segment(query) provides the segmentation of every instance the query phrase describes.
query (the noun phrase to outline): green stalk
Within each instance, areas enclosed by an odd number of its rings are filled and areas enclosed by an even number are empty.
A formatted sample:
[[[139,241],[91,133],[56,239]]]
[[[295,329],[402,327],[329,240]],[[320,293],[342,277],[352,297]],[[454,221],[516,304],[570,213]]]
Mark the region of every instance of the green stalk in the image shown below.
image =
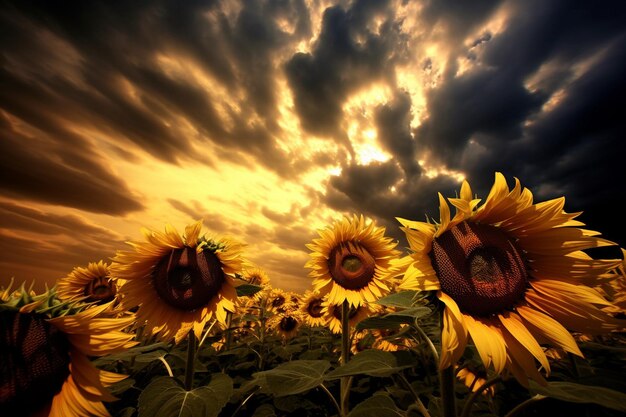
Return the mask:
[[[225,345],[226,343],[225,349],[226,351],[230,350],[231,345],[232,341],[232,332],[231,328],[232,322],[232,317],[233,313],[227,310],[226,315],[226,338]]]
[[[196,337],[193,331],[189,331],[188,336],[187,359],[185,377],[185,388],[188,392],[192,390],[194,373],[194,366],[196,350]]]
[[[265,342],[265,325],[266,321],[265,312],[267,300],[266,298],[263,298],[261,303],[259,315],[259,331],[260,351],[258,367],[261,372],[264,366],[265,348],[264,344]]]
[[[441,399],[443,407],[443,417],[456,417],[456,403],[454,386],[455,388],[454,372],[453,367],[451,366],[439,370]]]
[[[342,313],[341,317],[342,325],[342,339],[341,362],[343,366],[349,361],[350,349],[350,337],[349,314],[350,307],[348,301],[344,300],[342,307]],[[351,377],[342,377],[340,381],[340,391],[341,413],[341,417],[347,417],[349,410],[349,396]]]
[[[431,417],[427,409],[419,397],[418,393],[414,389],[411,384],[402,373],[397,373],[397,377],[402,383],[412,394],[415,400],[415,406],[421,414],[425,417]]]

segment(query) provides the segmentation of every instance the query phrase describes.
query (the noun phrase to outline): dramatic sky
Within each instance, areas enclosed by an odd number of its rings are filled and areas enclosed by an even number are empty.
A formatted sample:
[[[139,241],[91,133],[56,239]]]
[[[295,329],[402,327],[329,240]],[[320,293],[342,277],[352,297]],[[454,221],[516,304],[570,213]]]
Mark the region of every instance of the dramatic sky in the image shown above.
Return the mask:
[[[624,146],[626,135],[626,6],[623,1],[456,1],[306,0],[210,1],[30,1],[0,2],[0,284],[36,280],[42,286],[91,261],[108,260],[130,240],[142,240],[141,227],[163,230],[167,222],[179,229],[201,217],[209,234],[229,235],[247,243],[246,255],[269,273],[273,286],[300,291],[311,287],[304,265],[315,230],[346,214],[357,213],[376,219],[403,248],[407,246],[395,216],[421,220],[438,214],[437,191],[452,197],[465,177],[480,196],[485,197],[497,171],[503,172],[512,185],[515,176],[533,191],[537,201],[566,195],[566,211],[585,211],[581,220],[623,246]]]

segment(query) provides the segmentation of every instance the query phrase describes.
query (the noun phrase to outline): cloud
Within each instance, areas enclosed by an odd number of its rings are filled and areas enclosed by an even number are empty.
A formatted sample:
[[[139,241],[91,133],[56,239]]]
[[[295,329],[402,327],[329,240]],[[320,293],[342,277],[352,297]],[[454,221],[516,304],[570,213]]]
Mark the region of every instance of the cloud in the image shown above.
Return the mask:
[[[98,157],[94,150],[77,139],[76,146],[66,147],[49,139],[44,135],[35,137],[16,131],[9,120],[0,114],[3,121],[0,133],[4,139],[0,143],[0,190],[9,195],[41,202],[65,205],[96,213],[121,214],[139,210],[144,207],[139,197],[129,189],[125,182],[112,172]],[[28,143],[29,147],[24,147],[23,143]],[[56,154],[56,158],[51,158],[51,154]],[[71,135],[67,135],[69,143]]]
[[[7,285],[11,276],[15,276],[17,282],[36,280],[41,284],[45,282],[51,287],[57,279],[68,274],[75,266],[85,266],[90,262],[102,260],[109,262],[117,250],[124,248],[125,237],[116,232],[87,220],[77,215],[52,213],[6,201],[0,201],[0,269],[3,273],[0,277],[2,285]]]
[[[338,138],[342,136],[341,124],[343,116],[342,105],[349,94],[374,81],[387,78],[394,63],[404,58],[406,42],[393,18],[389,1],[357,1],[347,10],[340,6],[329,7],[324,11],[321,30],[312,53],[297,52],[287,63],[285,69],[290,87],[294,94],[295,107],[304,130],[318,135]],[[370,23],[376,17],[381,17],[385,19],[379,28],[379,33],[372,32]]]

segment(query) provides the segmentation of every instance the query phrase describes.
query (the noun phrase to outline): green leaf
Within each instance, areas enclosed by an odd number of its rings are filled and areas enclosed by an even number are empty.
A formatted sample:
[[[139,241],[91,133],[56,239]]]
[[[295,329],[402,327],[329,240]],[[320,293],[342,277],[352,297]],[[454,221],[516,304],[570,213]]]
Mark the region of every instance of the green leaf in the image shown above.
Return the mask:
[[[391,307],[398,307],[405,308],[412,307],[414,302],[416,299],[417,291],[402,291],[400,292],[394,293],[381,298],[376,301],[376,303],[384,306]]]
[[[407,413],[398,408],[390,397],[383,393],[377,393],[359,404],[347,415],[350,417],[369,417],[373,416],[382,417],[406,417]]]
[[[326,379],[330,380],[346,376],[357,375],[366,375],[382,377],[389,376],[401,370],[416,365],[410,353],[401,351],[392,353],[374,349],[370,349],[361,352],[356,355],[345,365],[339,367],[327,374]]]
[[[167,344],[160,342],[144,346],[138,346],[116,354],[111,354],[97,359],[94,363],[97,365],[119,361],[130,361],[134,356],[136,361],[141,355],[145,355],[158,352],[163,353],[164,351],[167,352],[168,348]]]
[[[268,392],[276,396],[282,396],[298,394],[309,390],[316,387],[323,382],[325,373],[330,367],[330,362],[323,360],[296,360],[290,362],[284,363],[270,370],[259,372],[253,374],[257,384],[261,386],[264,392]]]
[[[168,377],[160,377],[153,380],[144,390],[138,398],[139,417],[157,416],[164,417],[216,417],[229,399],[233,391],[232,380],[226,374],[214,374],[209,385],[186,391],[176,379]]]
[[[420,318],[428,315],[432,312],[430,308],[423,306],[414,307],[408,308],[394,312],[389,313],[383,317],[393,317],[398,316],[409,317],[413,319]]]
[[[626,394],[603,387],[583,385],[569,382],[563,382],[559,381],[553,382],[548,382],[548,385],[544,387],[533,381],[530,381],[530,390],[534,393],[543,395],[565,401],[577,403],[594,403],[605,407],[623,412],[626,412]]]
[[[414,318],[403,316],[388,316],[378,317],[374,316],[363,320],[356,325],[356,330],[373,329],[394,329],[400,327],[401,324],[411,324],[414,322]]]
[[[262,290],[264,287],[252,284],[243,284],[236,287],[237,295],[238,297],[247,296],[251,296]]]

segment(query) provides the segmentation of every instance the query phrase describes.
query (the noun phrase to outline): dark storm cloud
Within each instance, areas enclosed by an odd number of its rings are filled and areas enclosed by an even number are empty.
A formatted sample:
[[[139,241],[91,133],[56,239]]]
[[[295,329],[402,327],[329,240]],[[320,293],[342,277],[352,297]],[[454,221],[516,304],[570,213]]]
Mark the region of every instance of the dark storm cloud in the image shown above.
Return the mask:
[[[415,158],[415,143],[410,130],[411,108],[411,100],[409,95],[404,92],[398,91],[391,102],[385,104],[376,109],[375,118],[375,123],[377,128],[379,141],[383,148],[395,157],[403,171],[405,177],[412,178],[420,174],[421,169]]]
[[[278,148],[273,139],[278,131],[277,118],[276,76],[281,69],[275,61],[287,58],[284,48],[312,34],[308,11],[302,0],[285,1],[243,2],[241,9],[231,16],[226,9],[230,4],[208,1],[186,2],[184,6],[173,2],[135,2],[131,3],[85,2],[70,5],[35,1],[3,6],[0,10],[2,53],[0,107],[8,114],[49,135],[59,146],[51,149],[46,168],[58,168],[54,162],[68,145],[85,159],[97,161],[98,153],[88,145],[90,138],[74,134],[61,126],[78,126],[103,133],[119,142],[110,146],[116,154],[131,161],[139,149],[173,165],[191,159],[207,164],[223,159],[240,162],[248,154],[256,162],[284,175],[297,173],[298,159]],[[189,75],[173,73],[160,67],[157,58],[159,54],[195,64],[221,84],[224,89],[244,94],[235,100],[217,96]],[[198,138],[190,137],[189,132],[179,130],[181,117],[198,129]],[[100,181],[116,189],[121,182],[99,172],[92,172]],[[233,127],[227,129],[215,101],[222,100]],[[63,205],[67,195],[59,195],[48,201]],[[24,183],[22,193],[34,194],[36,190]],[[285,21],[293,27],[283,30],[278,21]],[[204,147],[203,141],[216,143],[217,148]],[[256,123],[250,123],[250,116],[257,114]],[[76,206],[76,202],[69,200],[64,204]],[[140,207],[126,204],[131,211]],[[30,152],[23,144],[24,153]]]
[[[618,207],[623,197],[610,184],[623,176],[620,149],[626,132],[623,99],[625,91],[626,34],[623,3],[614,2],[598,8],[586,2],[512,2],[507,5],[513,10],[503,32],[496,35],[476,32],[476,39],[466,48],[461,46],[448,59],[446,72],[436,86],[427,92],[426,118],[416,130],[407,135],[402,117],[403,107],[395,97],[396,114],[388,109],[378,109],[377,125],[382,146],[393,155],[399,166],[407,166],[424,154],[452,169],[465,172],[476,193],[485,197],[492,183],[494,171],[502,171],[511,182],[514,175],[535,192],[538,201],[563,195],[567,197],[566,211],[586,210],[582,219],[591,225],[605,226],[604,234],[624,245],[623,236],[606,218],[608,207]],[[392,177],[380,174],[381,166],[344,168],[340,177],[332,179],[325,198],[328,203],[341,210],[354,210],[374,215],[388,225],[393,215],[420,219],[424,212],[437,216],[436,190],[451,197],[458,188],[456,182],[425,178],[419,169],[403,178],[396,194],[389,193],[386,188]],[[462,7],[449,8],[445,2],[431,2],[421,18],[437,16],[455,27],[443,36],[463,40],[484,22],[497,5],[493,2],[483,2],[463,18]],[[457,58],[469,58],[475,66],[457,76]],[[544,106],[555,92],[562,95],[551,110]],[[538,79],[531,90],[526,83],[534,77]],[[384,123],[384,114],[400,123]],[[425,19],[429,25],[438,19]],[[397,130],[388,134],[394,124]]]
[[[286,65],[285,69],[294,97],[295,106],[303,128],[311,133],[338,138],[343,136],[339,126],[343,117],[342,104],[350,93],[373,82],[388,77],[394,64],[406,58],[406,40],[400,32],[398,23],[393,21],[393,13],[389,10],[389,1],[355,1],[352,6],[346,10],[340,6],[328,7],[323,14],[321,32],[311,53],[296,53]],[[368,24],[376,15],[386,18],[377,35],[368,28]]]
[[[11,276],[15,276],[19,283],[35,279],[41,283],[45,282],[51,287],[55,280],[68,274],[74,266],[85,266],[90,262],[102,260],[108,263],[118,249],[124,249],[125,237],[75,215],[60,215],[39,210],[8,202],[0,202],[0,269],[3,273],[0,277],[0,285],[7,285]],[[37,239],[30,238],[34,233],[44,237]]]
[[[202,220],[205,228],[209,233],[232,234],[236,235],[242,232],[231,223],[227,217],[207,209],[197,200],[192,200],[187,203],[171,198],[166,200],[173,208],[185,214],[189,217],[189,224],[198,220]]]
[[[105,228],[90,223],[78,216],[67,214],[61,215],[43,212],[39,210],[8,202],[0,202],[0,228],[16,231],[30,232],[49,235],[75,234],[79,236],[89,236],[98,240],[115,241],[119,241],[123,240],[121,236]]]
[[[5,118],[4,128],[0,128],[0,135],[3,139],[0,143],[0,189],[6,195],[47,203],[66,205],[97,213],[116,214],[123,214],[144,208],[142,204],[133,194],[122,180],[116,176],[98,160],[97,154],[77,151],[80,149],[70,147],[59,149],[59,145],[40,138],[35,138],[23,135],[14,130]],[[57,158],[49,158],[53,152],[57,152]],[[67,134],[68,142],[72,135]]]

